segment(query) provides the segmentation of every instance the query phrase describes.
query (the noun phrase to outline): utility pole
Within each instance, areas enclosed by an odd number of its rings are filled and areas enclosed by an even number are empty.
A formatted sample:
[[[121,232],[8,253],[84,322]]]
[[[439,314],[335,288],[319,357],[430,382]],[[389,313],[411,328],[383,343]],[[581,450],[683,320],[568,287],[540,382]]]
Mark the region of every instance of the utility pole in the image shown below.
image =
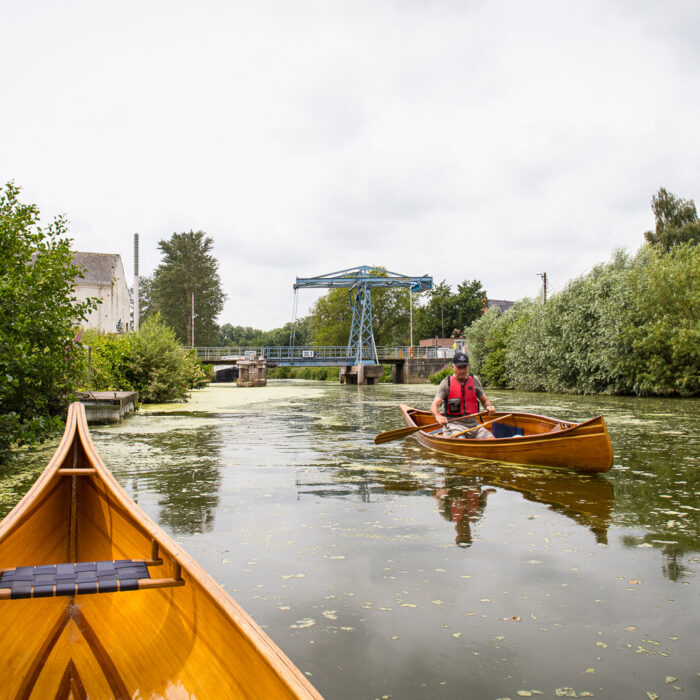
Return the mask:
[[[536,274],[542,278],[543,290],[543,302],[547,303],[546,302],[547,298],[547,274],[548,273],[544,272],[542,273],[538,273]]]
[[[410,317],[410,347],[414,346],[413,345],[413,324],[412,301],[412,291],[409,287],[409,295]]]

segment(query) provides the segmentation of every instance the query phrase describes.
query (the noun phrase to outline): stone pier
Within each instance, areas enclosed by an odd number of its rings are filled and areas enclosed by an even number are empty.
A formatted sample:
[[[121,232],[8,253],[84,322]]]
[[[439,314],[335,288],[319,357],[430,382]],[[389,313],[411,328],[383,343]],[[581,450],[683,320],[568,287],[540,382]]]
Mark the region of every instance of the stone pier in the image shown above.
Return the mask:
[[[237,387],[259,387],[266,386],[266,361],[263,357],[259,359],[243,360],[238,360],[236,364],[238,371]]]
[[[379,378],[383,375],[384,369],[382,365],[364,365],[360,364],[358,365],[340,367],[339,378],[341,383],[354,384],[362,384],[373,385],[377,383]]]

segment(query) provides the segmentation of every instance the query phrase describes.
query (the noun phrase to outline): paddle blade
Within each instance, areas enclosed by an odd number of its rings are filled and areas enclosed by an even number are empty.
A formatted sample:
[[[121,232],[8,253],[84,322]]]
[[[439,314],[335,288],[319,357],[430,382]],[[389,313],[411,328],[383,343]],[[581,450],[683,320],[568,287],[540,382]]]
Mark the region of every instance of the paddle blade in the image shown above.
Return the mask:
[[[403,438],[421,430],[438,427],[440,423],[434,423],[423,426],[415,426],[388,431],[378,434],[374,439],[374,444],[381,444]]]

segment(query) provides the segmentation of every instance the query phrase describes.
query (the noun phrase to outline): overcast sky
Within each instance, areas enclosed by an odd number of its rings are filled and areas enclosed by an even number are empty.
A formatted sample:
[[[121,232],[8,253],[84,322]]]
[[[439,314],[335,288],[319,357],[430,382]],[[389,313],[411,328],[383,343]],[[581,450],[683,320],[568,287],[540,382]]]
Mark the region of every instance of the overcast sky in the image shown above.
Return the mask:
[[[270,329],[291,321],[294,280],[361,265],[377,265],[407,275],[429,275],[452,284],[478,278],[491,299],[517,300],[540,292],[540,272],[547,271],[552,292],[609,258],[616,247],[635,252],[654,223],[649,201],[660,186],[700,204],[700,4],[697,0],[519,1],[380,0],[133,2],[0,0],[0,56],[4,73],[0,90],[0,179],[22,186],[22,200],[38,204],[45,222],[61,212],[68,217],[75,250],[121,254],[130,284],[133,276],[133,232],[141,234],[141,275],[150,275],[159,262],[158,241],[178,231],[202,230],[212,237],[227,301],[219,322]],[[298,310],[303,316],[319,293],[301,290]]]

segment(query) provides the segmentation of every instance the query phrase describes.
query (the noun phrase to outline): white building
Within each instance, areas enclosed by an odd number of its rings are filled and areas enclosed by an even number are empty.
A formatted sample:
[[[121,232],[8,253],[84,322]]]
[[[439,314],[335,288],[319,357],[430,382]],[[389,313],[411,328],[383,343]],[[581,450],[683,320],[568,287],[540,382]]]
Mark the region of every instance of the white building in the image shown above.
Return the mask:
[[[83,324],[85,328],[98,330],[106,333],[125,332],[130,330],[130,297],[121,257],[117,254],[75,252],[73,256],[73,263],[84,270],[84,276],[75,279],[75,293],[78,301],[84,301],[89,297],[96,297],[102,301]]]

